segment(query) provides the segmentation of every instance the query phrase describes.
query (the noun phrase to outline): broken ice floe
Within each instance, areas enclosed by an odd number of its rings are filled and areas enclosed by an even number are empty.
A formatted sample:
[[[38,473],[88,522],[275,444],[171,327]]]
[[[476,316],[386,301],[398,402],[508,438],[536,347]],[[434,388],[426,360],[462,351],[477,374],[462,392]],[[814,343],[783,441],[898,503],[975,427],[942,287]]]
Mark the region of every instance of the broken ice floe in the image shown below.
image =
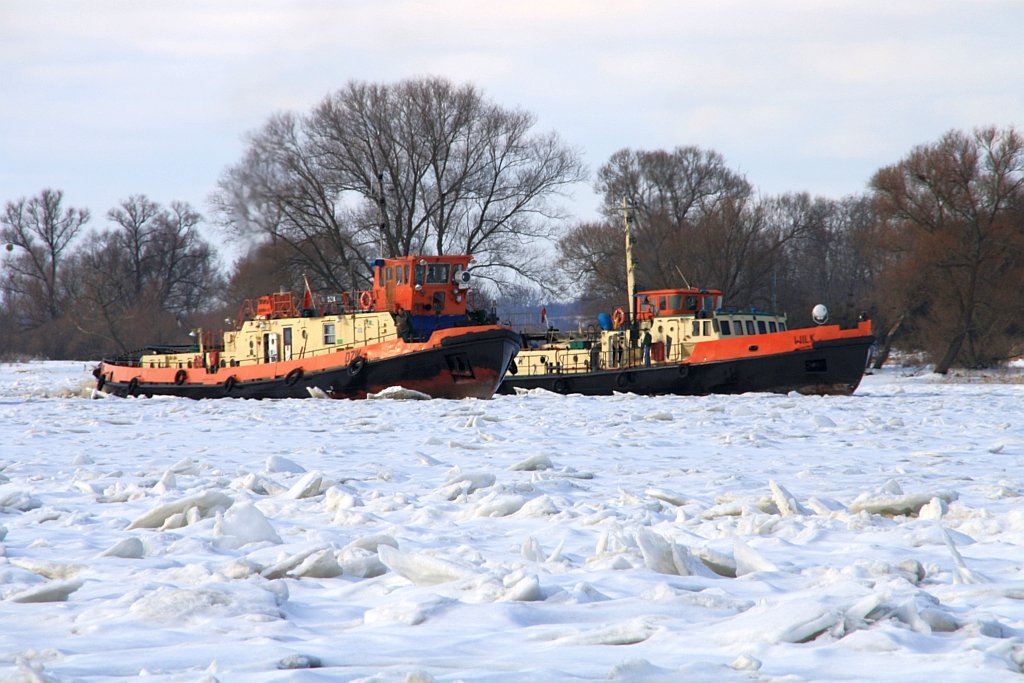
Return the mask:
[[[135,519],[128,527],[129,530],[139,528],[161,528],[173,515],[183,515],[191,510],[196,510],[200,518],[210,517],[215,511],[229,508],[233,504],[233,499],[219,491],[208,490],[196,495],[189,496],[173,502],[158,506]]]
[[[367,393],[365,397],[369,400],[379,399],[402,400],[429,400],[431,397],[427,394],[398,386],[393,386],[376,393]]]

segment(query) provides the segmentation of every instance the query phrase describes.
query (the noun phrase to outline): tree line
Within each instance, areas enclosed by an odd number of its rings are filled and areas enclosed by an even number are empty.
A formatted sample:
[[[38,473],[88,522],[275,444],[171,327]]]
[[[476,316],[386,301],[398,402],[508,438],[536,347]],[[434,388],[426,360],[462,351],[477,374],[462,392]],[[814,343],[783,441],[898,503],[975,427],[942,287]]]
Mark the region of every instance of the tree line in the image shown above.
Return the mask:
[[[863,193],[832,200],[803,193],[763,196],[716,151],[686,145],[668,150],[619,150],[597,169],[593,181],[601,199],[600,220],[579,222],[559,209],[559,199],[588,175],[581,153],[552,132],[538,132],[533,114],[493,103],[472,85],[427,77],[388,84],[351,82],[304,113],[279,113],[248,135],[242,158],[222,172],[205,218],[183,201],[162,205],[141,194],[132,195],[94,222],[88,210],[65,206],[62,190],[44,189],[36,196],[7,201],[0,216],[0,243],[4,244],[0,285],[0,353],[8,357],[96,358],[154,343],[182,343],[193,327],[222,328],[244,299],[284,287],[334,291],[364,288],[371,258],[416,253],[473,253],[476,282],[504,302],[574,299],[586,314],[610,309],[625,302],[624,202],[633,217],[638,286],[655,289],[687,284],[723,289],[727,305],[789,311],[792,325],[809,324],[812,305],[825,302],[840,321],[866,313],[875,319],[884,360],[891,346],[924,351],[937,368],[990,366],[1020,353],[1021,271],[1024,266],[1024,138],[1013,127],[950,132],[874,173]],[[224,267],[211,240],[245,243],[250,249],[235,263]]]

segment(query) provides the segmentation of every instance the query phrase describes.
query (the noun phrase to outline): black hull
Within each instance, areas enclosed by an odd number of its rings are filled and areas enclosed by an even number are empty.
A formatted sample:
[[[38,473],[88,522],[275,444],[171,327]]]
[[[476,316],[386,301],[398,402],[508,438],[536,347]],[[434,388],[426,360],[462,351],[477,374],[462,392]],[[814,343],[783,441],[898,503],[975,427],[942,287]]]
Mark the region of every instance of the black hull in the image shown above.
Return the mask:
[[[869,336],[816,343],[813,349],[704,363],[680,363],[624,368],[587,373],[550,374],[529,376],[507,375],[498,392],[511,395],[518,389],[526,390],[538,388],[562,394],[607,395],[617,392],[647,395],[690,395],[735,394],[751,392],[787,393],[792,392],[816,395],[850,395],[856,390],[863,376],[873,338]]]
[[[398,386],[425,394],[433,398],[492,398],[521,343],[519,335],[509,330],[499,329],[445,337],[438,347],[377,360],[369,360],[359,366],[343,365],[320,371],[292,372],[282,377],[244,381],[234,379],[231,368],[222,368],[214,375],[224,378],[217,384],[186,383],[180,384],[139,381],[135,384],[109,381],[97,388],[116,395],[173,396],[196,399],[231,398],[269,399],[278,398],[307,398],[322,394],[332,398],[363,398],[369,393],[378,393],[389,387]]]

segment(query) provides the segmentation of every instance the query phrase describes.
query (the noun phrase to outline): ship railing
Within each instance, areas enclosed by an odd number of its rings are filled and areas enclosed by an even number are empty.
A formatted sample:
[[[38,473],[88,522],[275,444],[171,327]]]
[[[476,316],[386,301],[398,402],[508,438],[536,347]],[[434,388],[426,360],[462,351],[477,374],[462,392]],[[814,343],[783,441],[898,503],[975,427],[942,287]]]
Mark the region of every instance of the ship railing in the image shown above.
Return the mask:
[[[392,333],[385,334],[370,334],[361,340],[335,345],[330,347],[311,350],[300,347],[292,349],[290,355],[286,354],[284,349],[279,348],[277,357],[268,361],[263,355],[257,358],[245,358],[228,360],[221,355],[218,366],[221,369],[233,367],[243,367],[273,363],[291,362],[316,358],[343,351],[358,351],[365,346],[394,340],[396,336]]]

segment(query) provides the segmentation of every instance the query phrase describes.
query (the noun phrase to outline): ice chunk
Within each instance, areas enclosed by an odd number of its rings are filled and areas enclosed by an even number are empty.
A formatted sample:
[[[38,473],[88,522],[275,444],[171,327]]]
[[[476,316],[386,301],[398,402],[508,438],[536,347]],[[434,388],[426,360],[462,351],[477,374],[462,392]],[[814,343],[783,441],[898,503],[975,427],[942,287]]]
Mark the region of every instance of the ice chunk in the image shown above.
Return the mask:
[[[261,572],[262,576],[269,579],[279,579],[291,573],[306,562],[310,557],[318,556],[326,549],[322,546],[319,546],[306,549],[288,556],[274,564],[265,568]],[[331,560],[323,560],[323,568],[329,570],[334,557],[331,554]],[[308,569],[312,571],[317,570],[311,565]],[[335,561],[333,566],[338,566]],[[331,575],[337,576],[338,572]],[[313,564],[316,564],[316,559]]]
[[[557,514],[561,511],[555,502],[547,495],[542,495],[525,502],[516,514],[517,517],[534,517],[549,516]]]
[[[333,552],[329,549],[323,549],[310,555],[292,570],[288,572],[289,576],[319,578],[332,578],[342,574],[343,570]]]
[[[819,415],[814,415],[814,422],[817,427],[823,429],[828,429],[836,427],[836,423],[832,419],[825,415]]]
[[[553,469],[553,464],[549,456],[542,454],[537,454],[510,466],[509,469],[513,471],[535,471]]]
[[[473,574],[467,568],[445,560],[428,555],[405,552],[388,545],[380,545],[377,550],[380,560],[393,572],[418,585],[430,585],[448,582],[466,578]]]
[[[754,572],[765,571],[777,571],[778,567],[773,563],[769,561],[740,538],[734,539],[734,555],[736,567],[736,576],[743,576]]]
[[[536,575],[529,575],[522,578],[509,588],[504,596],[504,600],[526,602],[539,601],[544,599],[539,580]]]
[[[813,496],[807,500],[808,507],[815,513],[822,516],[827,516],[834,512],[841,512],[846,510],[846,506],[840,502],[832,498],[821,496]]]
[[[24,512],[39,508],[42,502],[24,490],[14,489],[15,490],[0,491],[0,509],[6,508],[10,508]]]
[[[384,575],[387,571],[387,567],[381,562],[377,553],[357,548],[341,552],[338,557],[338,562],[343,574],[361,578],[369,578]]]
[[[929,503],[936,498],[947,503],[957,499],[959,494],[949,491],[940,491],[931,493],[907,494],[892,494],[886,493],[876,494],[862,493],[850,504],[849,509],[851,513],[865,512],[887,516],[908,515],[917,515],[923,506]]]
[[[318,495],[322,492],[323,478],[322,472],[313,471],[306,474],[299,479],[282,497],[288,499],[298,500],[313,497]]]
[[[929,502],[921,507],[918,513],[919,519],[934,520],[940,520],[948,510],[948,504],[937,497],[933,497]]]
[[[173,472],[177,474],[196,475],[200,474],[200,469],[191,457],[184,457],[172,466],[169,471]]]
[[[364,623],[368,625],[386,624],[393,623],[411,625],[417,625],[423,623],[430,617],[448,608],[455,601],[445,598],[433,598],[418,603],[405,601],[401,602],[392,602],[367,610],[363,616]]]
[[[343,548],[343,552],[356,548],[367,550],[376,553],[379,546],[383,545],[387,545],[398,549],[398,543],[392,536],[385,534],[376,534],[361,537],[351,541],[348,545]]]
[[[104,557],[116,557],[128,559],[138,559],[144,557],[144,547],[142,541],[135,537],[131,537],[120,540],[101,554]]]
[[[273,455],[267,458],[265,465],[265,471],[269,473],[294,473],[301,474],[307,470],[297,463],[289,459],[279,455]]]
[[[366,393],[366,399],[370,400],[379,399],[402,400],[427,400],[431,399],[431,395],[409,389],[399,386],[391,386],[377,393]]]
[[[199,510],[203,517],[209,516],[215,509],[221,508],[226,509],[232,505],[233,499],[219,491],[210,490],[157,507],[139,517],[128,526],[129,530],[139,528],[160,528],[168,518],[175,514],[182,513],[193,507]]]
[[[504,494],[493,492],[488,495],[476,505],[472,512],[473,516],[478,517],[503,517],[516,513],[524,504],[525,500],[522,496],[513,494]]]
[[[716,576],[701,561],[693,556],[687,548],[678,545],[673,541],[645,527],[641,527],[636,534],[636,540],[647,567],[652,570],[660,573],[684,576]]]
[[[683,506],[688,502],[685,496],[664,489],[656,488],[648,488],[645,492],[648,496],[668,503],[675,506]]]
[[[760,669],[763,663],[758,659],[748,654],[741,654],[732,661],[729,666],[733,669],[739,671],[756,671]]]
[[[955,570],[954,583],[967,584],[990,583],[992,580],[980,573],[974,571],[967,566],[962,556],[957,549],[952,538],[947,530],[943,527],[942,531],[943,537],[949,549],[955,565]]]
[[[628,645],[645,642],[657,629],[641,617],[619,624],[613,624],[558,639],[559,644],[574,645]]]
[[[340,510],[347,510],[361,505],[360,500],[352,493],[336,486],[332,486],[325,491],[324,505],[324,509],[329,512],[336,512]]]
[[[52,581],[23,590],[14,594],[7,598],[8,601],[20,603],[65,602],[69,595],[79,589],[84,584],[80,578],[62,581]]]
[[[792,494],[785,488],[770,478],[769,485],[772,495],[772,499],[778,509],[780,514],[784,516],[803,515],[807,515],[811,513],[798,502]]]
[[[496,479],[494,474],[482,472],[463,472],[456,470],[439,490],[440,495],[449,500],[454,500],[463,495],[472,493],[477,490],[491,486],[495,483]]]
[[[227,548],[238,548],[252,543],[267,542],[278,544],[283,542],[271,524],[259,509],[251,503],[241,503],[232,506],[222,515],[218,519],[214,529],[215,535],[219,536],[217,543],[218,547]]]
[[[176,478],[172,470],[167,470],[161,478],[153,488],[154,492],[164,494],[169,492],[177,488]]]
[[[280,670],[290,670],[303,669],[320,668],[322,664],[320,659],[314,655],[292,654],[281,659],[276,663],[276,668]]]
[[[703,547],[695,550],[695,553],[702,563],[717,575],[732,578],[737,577],[737,567],[736,562],[733,557],[717,551],[711,548]]]
[[[681,677],[679,673],[653,665],[648,660],[640,658],[632,658],[624,661],[612,667],[606,678],[612,681],[643,681],[649,683],[665,683],[685,680],[686,677]]]

